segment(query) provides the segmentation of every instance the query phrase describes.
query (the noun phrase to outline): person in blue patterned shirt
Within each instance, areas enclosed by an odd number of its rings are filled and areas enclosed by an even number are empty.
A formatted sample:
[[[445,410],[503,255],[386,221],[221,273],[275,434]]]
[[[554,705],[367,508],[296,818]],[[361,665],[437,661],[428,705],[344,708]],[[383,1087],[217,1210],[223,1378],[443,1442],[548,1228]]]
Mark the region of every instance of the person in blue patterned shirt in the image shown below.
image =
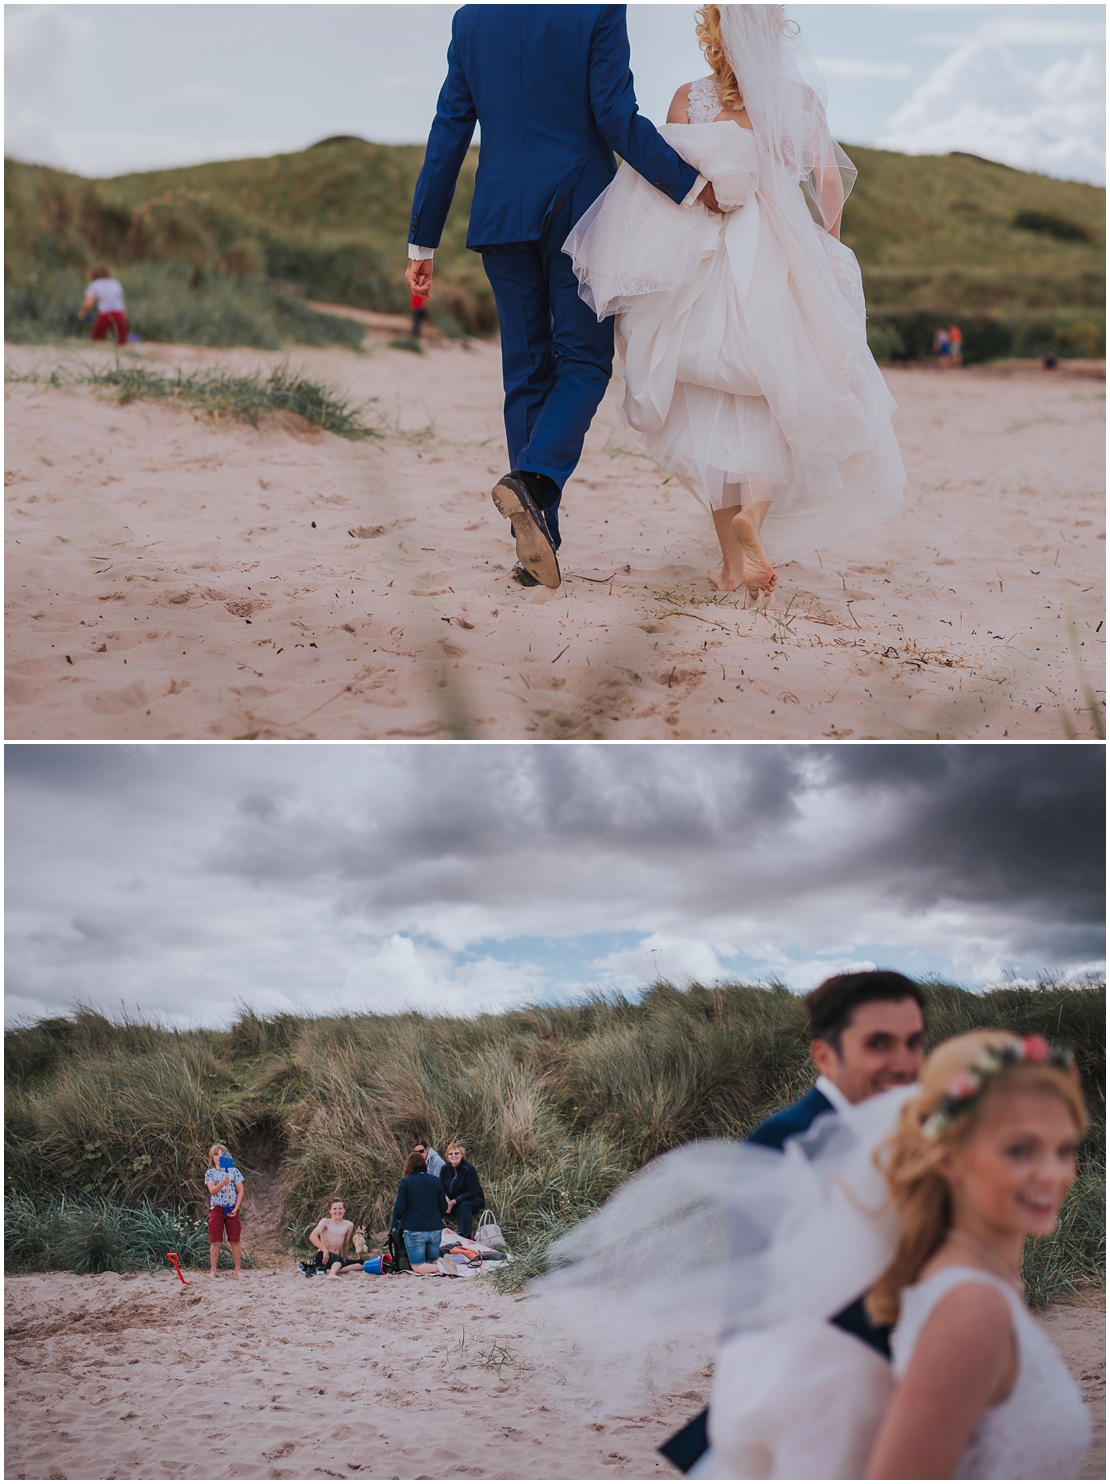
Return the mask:
[[[232,1156],[225,1146],[216,1143],[209,1151],[211,1166],[205,1176],[205,1186],[209,1199],[210,1275],[215,1277],[222,1241],[226,1235],[231,1250],[235,1277],[241,1273],[241,1228],[240,1211],[245,1189],[244,1177],[236,1167]]]

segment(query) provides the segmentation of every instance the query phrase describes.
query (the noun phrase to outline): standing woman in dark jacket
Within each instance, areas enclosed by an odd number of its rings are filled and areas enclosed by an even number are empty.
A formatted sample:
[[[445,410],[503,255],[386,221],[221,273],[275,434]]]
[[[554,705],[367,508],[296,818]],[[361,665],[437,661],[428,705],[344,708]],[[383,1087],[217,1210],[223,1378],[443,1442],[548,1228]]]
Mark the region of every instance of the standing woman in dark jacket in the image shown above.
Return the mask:
[[[437,1273],[443,1220],[449,1206],[442,1184],[427,1172],[424,1157],[414,1152],[406,1160],[393,1211],[393,1226],[402,1229],[406,1249],[413,1271],[420,1274]]]
[[[440,1173],[440,1179],[448,1198],[447,1209],[448,1213],[455,1211],[460,1237],[472,1237],[474,1217],[485,1207],[484,1195],[475,1167],[465,1159],[465,1147],[454,1141],[446,1150],[447,1164]]]

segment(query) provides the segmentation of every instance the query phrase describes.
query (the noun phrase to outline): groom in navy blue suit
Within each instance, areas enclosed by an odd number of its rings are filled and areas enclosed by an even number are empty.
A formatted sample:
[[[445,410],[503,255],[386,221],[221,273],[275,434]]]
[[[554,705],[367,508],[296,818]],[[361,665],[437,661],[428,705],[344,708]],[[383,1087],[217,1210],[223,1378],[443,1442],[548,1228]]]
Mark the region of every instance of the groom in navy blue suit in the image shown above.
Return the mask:
[[[896,1086],[916,1082],[924,1059],[925,1045],[924,999],[918,984],[893,970],[831,976],[806,996],[812,1060],[819,1074],[815,1084],[801,1100],[765,1120],[748,1137],[748,1141],[781,1151],[789,1139],[805,1132],[823,1114],[839,1111]],[[688,1472],[707,1449],[707,1412],[703,1411],[658,1450],[684,1472]],[[861,1296],[829,1321],[889,1358],[889,1327],[872,1325]]]
[[[408,282],[416,294],[430,292],[433,259],[476,124],[481,124],[481,148],[466,246],[481,252],[498,311],[502,345],[506,432],[511,470],[492,491],[496,506],[512,523],[518,559],[517,578],[525,585],[560,586],[558,510],[563,487],[580,459],[583,440],[612,375],[613,322],[600,322],[580,298],[570,259],[561,252],[566,236],[615,175],[614,151],[673,202],[717,208],[711,186],[637,113],[623,5],[465,5],[454,16],[447,71],[415,192],[410,225]]]

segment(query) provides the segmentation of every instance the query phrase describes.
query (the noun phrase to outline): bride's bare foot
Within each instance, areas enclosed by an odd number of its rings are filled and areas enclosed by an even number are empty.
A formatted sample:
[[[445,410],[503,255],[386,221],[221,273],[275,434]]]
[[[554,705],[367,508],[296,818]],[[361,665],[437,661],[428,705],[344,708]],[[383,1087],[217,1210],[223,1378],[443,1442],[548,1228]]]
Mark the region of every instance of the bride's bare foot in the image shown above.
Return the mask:
[[[733,592],[744,582],[742,568],[734,573],[725,564],[721,568],[709,569],[706,575],[712,586],[719,592]]]
[[[742,553],[743,582],[748,593],[752,598],[758,598],[762,592],[772,593],[777,585],[777,576],[764,550],[758,530],[745,510],[740,510],[731,520],[731,531]]]
[[[722,556],[722,565],[718,568],[709,569],[706,575],[712,586],[719,592],[725,593],[735,591],[742,586],[744,578],[744,553],[732,530],[732,521],[736,507],[717,509],[713,513],[714,525],[719,542]]]

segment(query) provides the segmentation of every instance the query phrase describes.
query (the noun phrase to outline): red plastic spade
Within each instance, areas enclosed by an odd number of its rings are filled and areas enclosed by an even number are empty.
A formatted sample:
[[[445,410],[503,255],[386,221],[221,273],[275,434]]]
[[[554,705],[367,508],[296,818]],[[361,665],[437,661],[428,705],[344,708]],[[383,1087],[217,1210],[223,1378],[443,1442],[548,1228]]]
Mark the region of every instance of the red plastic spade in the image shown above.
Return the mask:
[[[166,1253],[167,1260],[171,1262],[181,1282],[186,1286],[191,1286],[191,1281],[184,1278],[179,1265],[179,1255],[175,1252]]]

